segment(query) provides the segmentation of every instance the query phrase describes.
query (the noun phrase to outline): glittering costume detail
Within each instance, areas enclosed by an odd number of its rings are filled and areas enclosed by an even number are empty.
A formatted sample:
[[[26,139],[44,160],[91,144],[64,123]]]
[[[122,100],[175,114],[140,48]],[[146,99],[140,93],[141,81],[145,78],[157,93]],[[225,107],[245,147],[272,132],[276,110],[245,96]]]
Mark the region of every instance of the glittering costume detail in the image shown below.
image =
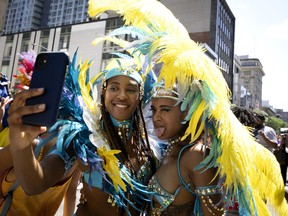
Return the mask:
[[[217,194],[222,195],[222,188],[216,185],[211,185],[203,187],[196,187],[195,189],[191,189],[191,183],[185,183],[181,175],[180,170],[180,159],[182,154],[184,150],[194,145],[190,144],[183,147],[182,148],[178,156],[177,164],[178,176],[180,182],[180,186],[176,189],[174,193],[172,194],[166,191],[159,183],[156,177],[154,175],[150,180],[148,185],[149,189],[153,192],[150,197],[151,200],[155,200],[161,205],[158,209],[152,206],[152,215],[162,215],[162,212],[169,212],[169,206],[172,205],[175,209],[175,205],[173,205],[173,202],[180,191],[181,187],[186,189],[192,194],[196,196],[195,203],[189,204],[194,207],[191,208],[195,215],[202,214],[202,209],[200,203],[200,198],[204,203],[208,202],[213,205],[213,210],[209,208],[207,204],[205,205],[208,209],[214,216],[214,211],[224,212],[224,208],[218,208],[216,204],[214,204],[212,200],[209,196]]]

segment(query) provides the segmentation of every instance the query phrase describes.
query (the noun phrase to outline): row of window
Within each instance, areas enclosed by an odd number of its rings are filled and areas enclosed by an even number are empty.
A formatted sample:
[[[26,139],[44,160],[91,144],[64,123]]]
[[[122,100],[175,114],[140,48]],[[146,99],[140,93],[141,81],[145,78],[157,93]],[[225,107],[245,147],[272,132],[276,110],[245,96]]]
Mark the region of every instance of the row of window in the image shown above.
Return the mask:
[[[82,10],[85,8],[81,7],[79,7],[75,9],[73,8],[65,8],[62,12],[62,9],[58,10],[60,9],[54,10],[50,10],[49,15],[51,17],[55,17],[56,15],[67,14],[78,13],[82,13],[82,14],[86,12]]]
[[[17,40],[17,38],[15,38],[20,36],[18,35],[8,35],[6,39],[6,43],[4,49],[2,65],[2,69],[3,71],[3,67],[9,66],[10,58],[12,54],[13,48],[13,43],[14,39]],[[61,30],[59,44],[58,50],[68,49],[69,47],[70,35],[71,31],[71,27],[62,27]],[[38,52],[45,51],[47,51],[48,45],[49,40],[50,30],[42,30],[41,33],[40,39],[38,47]],[[20,50],[20,52],[27,51],[28,51],[30,45],[33,40],[31,37],[31,33],[29,32],[25,32],[27,33],[23,33],[21,45]]]

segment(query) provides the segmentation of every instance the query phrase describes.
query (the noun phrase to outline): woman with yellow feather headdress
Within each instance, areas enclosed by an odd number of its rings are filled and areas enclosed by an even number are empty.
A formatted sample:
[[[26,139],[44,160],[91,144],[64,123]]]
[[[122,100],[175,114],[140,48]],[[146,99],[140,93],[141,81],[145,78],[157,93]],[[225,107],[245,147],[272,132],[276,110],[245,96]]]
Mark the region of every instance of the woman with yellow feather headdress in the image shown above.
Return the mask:
[[[210,153],[201,163],[198,167],[216,167],[221,178],[227,200],[231,200],[237,197],[240,215],[270,215],[269,211],[266,205],[266,200],[274,207],[279,215],[285,215],[288,211],[288,206],[284,196],[284,187],[280,172],[279,165],[273,155],[257,143],[246,128],[238,121],[230,109],[229,90],[221,72],[215,63],[206,56],[202,47],[189,38],[188,33],[171,12],[156,0],[89,0],[89,16],[98,16],[106,10],[112,10],[124,18],[126,27],[118,29],[110,34],[111,39],[117,35],[130,32],[132,36],[136,35],[138,40],[134,41],[131,45],[146,55],[151,67],[155,63],[161,63],[162,67],[159,76],[159,80],[165,80],[165,87],[170,90],[176,81],[178,85],[179,100],[189,110],[186,119],[189,125],[182,139],[190,136],[192,143],[212,119],[213,123],[210,129],[214,135]],[[201,94],[199,101],[195,106],[195,90],[192,84],[194,80],[199,81],[198,89]]]

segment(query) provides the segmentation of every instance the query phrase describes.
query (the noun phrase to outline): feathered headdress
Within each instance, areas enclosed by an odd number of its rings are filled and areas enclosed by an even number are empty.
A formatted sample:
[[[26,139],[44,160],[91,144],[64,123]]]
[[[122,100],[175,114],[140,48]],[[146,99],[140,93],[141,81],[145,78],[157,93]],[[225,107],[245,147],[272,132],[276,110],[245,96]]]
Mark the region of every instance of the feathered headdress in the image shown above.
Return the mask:
[[[211,123],[205,126],[212,132],[215,138],[209,156],[198,166],[218,167],[218,173],[224,180],[223,184],[229,197],[238,196],[240,215],[270,215],[264,200],[268,201],[281,216],[288,212],[288,206],[284,196],[284,185],[282,180],[278,163],[273,154],[256,142],[247,129],[236,118],[230,108],[230,93],[226,82],[221,72],[216,64],[206,56],[204,48],[189,38],[189,34],[183,26],[166,7],[156,0],[90,0],[88,12],[90,16],[97,17],[106,11],[114,11],[125,19],[125,26],[110,33],[108,37],[113,38],[118,35],[125,34],[131,34],[136,40],[126,47],[134,48],[146,56],[149,69],[156,63],[163,64],[159,76],[159,80],[165,80],[166,88],[171,88],[177,81],[178,87],[179,101],[183,101],[181,109],[189,108],[186,120],[190,122],[185,137],[191,135],[192,141],[196,139],[204,128],[206,121]],[[196,129],[200,122],[200,128]]]
[[[36,55],[35,51],[31,50],[30,50],[26,52],[21,52],[19,55],[20,60],[19,62],[18,71],[19,71],[18,75],[13,75],[16,80],[17,83],[15,87],[16,88],[22,89],[25,86],[29,86],[33,72],[36,59]]]
[[[106,80],[118,75],[123,75],[128,76],[134,79],[143,86],[142,79],[138,71],[141,70],[131,56],[118,53],[119,58],[111,59],[104,71],[102,71],[90,78],[89,75],[89,69],[92,63],[91,61],[87,61],[77,64],[77,50],[72,61],[69,65],[67,74],[65,80],[59,111],[59,118],[55,124],[49,129],[51,135],[49,139],[57,135],[57,148],[65,157],[67,148],[72,144],[77,156],[84,165],[89,165],[91,171],[98,171],[106,182],[104,185],[109,185],[105,189],[110,195],[119,207],[124,207],[128,210],[126,201],[128,201],[125,192],[128,192],[131,197],[135,199],[135,202],[144,202],[145,198],[144,194],[149,190],[144,190],[145,186],[133,180],[133,177],[125,166],[119,164],[119,159],[115,156],[121,152],[116,149],[111,149],[105,133],[103,131],[103,125],[101,121],[100,100],[98,99],[99,93],[97,86],[98,82],[104,84]],[[74,158],[69,158],[67,154],[67,166],[69,166],[74,162]],[[91,175],[88,180],[88,185],[92,185]],[[136,208],[132,202],[130,205]],[[42,142],[47,142],[48,139]]]

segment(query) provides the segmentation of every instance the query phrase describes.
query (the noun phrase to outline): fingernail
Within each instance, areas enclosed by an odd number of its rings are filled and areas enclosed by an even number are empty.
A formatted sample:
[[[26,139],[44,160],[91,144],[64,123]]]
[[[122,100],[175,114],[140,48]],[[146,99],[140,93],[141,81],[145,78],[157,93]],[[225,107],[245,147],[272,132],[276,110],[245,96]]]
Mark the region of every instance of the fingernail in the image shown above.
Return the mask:
[[[43,88],[38,88],[37,91],[43,91],[45,89]]]
[[[44,104],[40,104],[38,107],[38,109],[43,110],[44,110],[46,105]]]

